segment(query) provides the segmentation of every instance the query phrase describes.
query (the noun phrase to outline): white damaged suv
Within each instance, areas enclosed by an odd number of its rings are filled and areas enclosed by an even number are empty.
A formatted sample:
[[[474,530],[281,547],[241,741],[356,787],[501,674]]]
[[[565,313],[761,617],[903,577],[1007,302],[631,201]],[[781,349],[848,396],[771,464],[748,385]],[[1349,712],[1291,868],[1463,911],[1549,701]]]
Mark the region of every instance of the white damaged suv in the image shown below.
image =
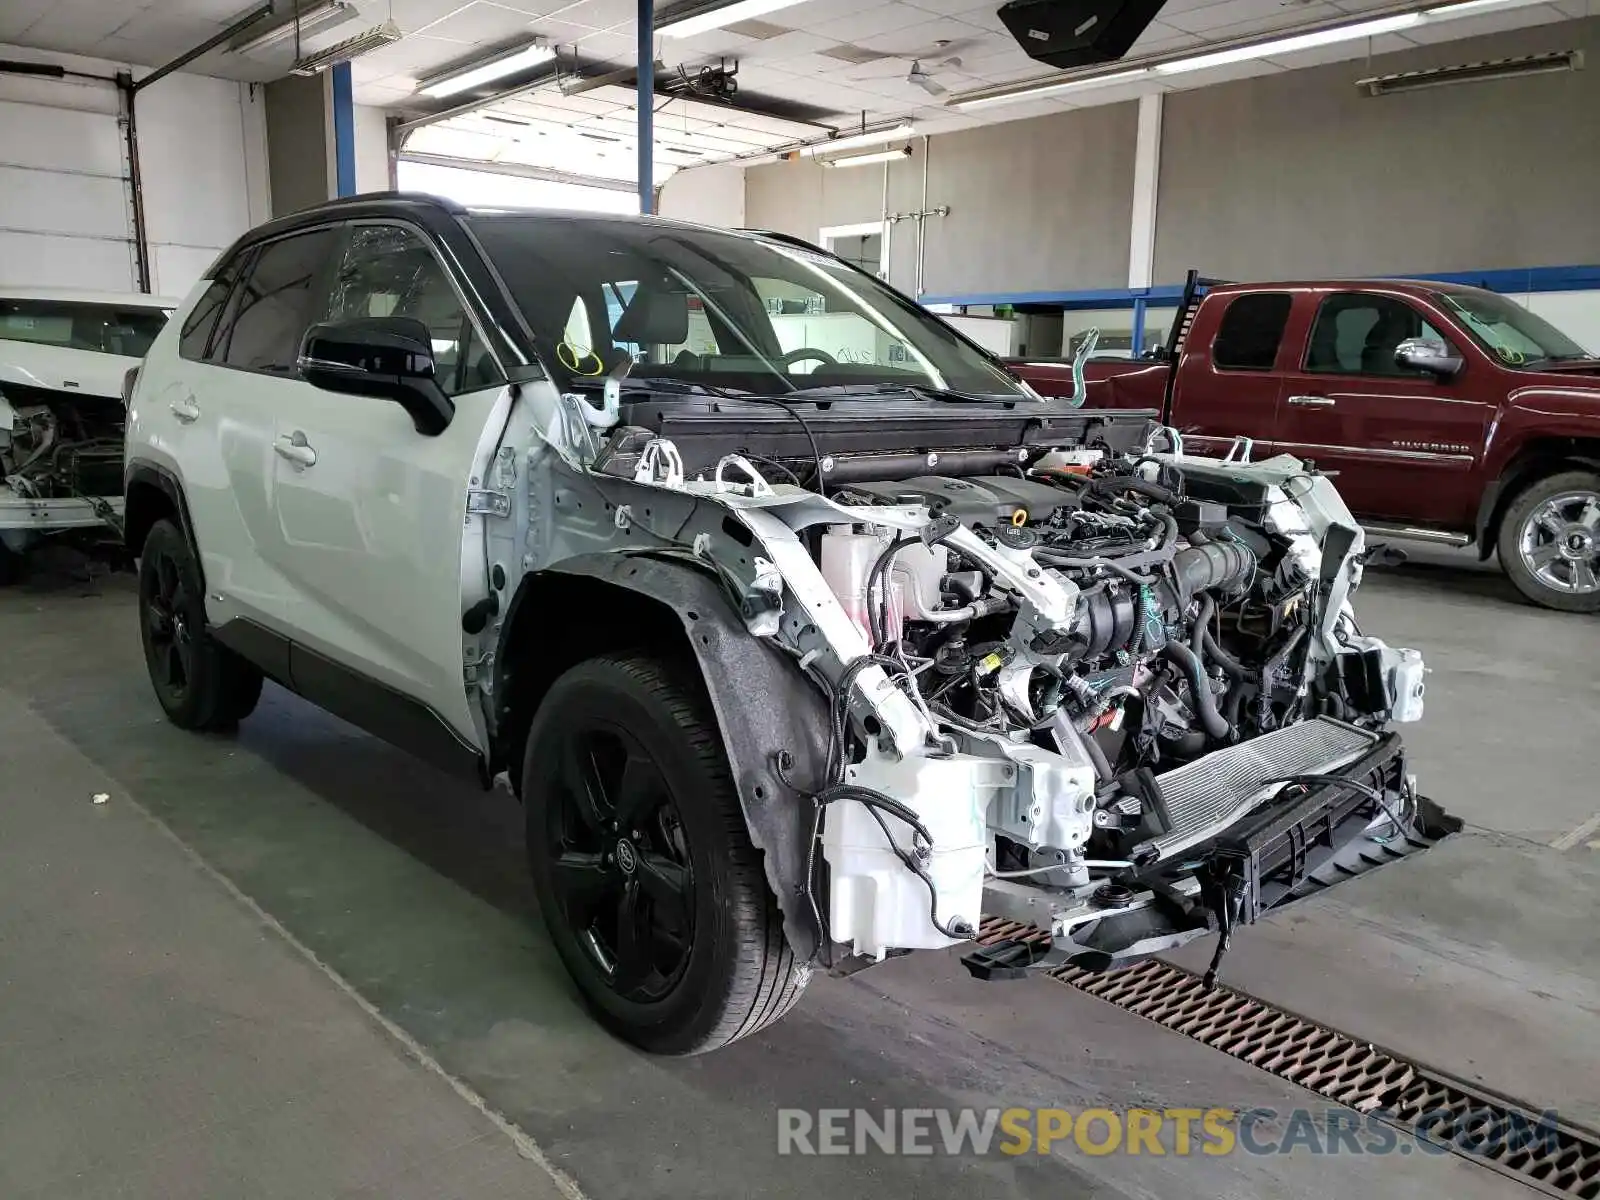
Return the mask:
[[[0,582],[9,582],[20,573],[25,555],[44,537],[113,532],[121,521],[125,383],[166,323],[175,302],[159,296],[10,286],[0,287]]]
[[[850,971],[901,951],[960,945],[1002,918],[962,960],[979,978],[1011,978],[1051,961],[1109,970],[1214,931],[1220,956],[1237,924],[1449,832],[1454,823],[1416,790],[1391,723],[1421,716],[1422,659],[1357,630],[1349,601],[1362,576],[1363,536],[1329,481],[1294,459],[1194,458],[1144,414],[1097,412],[1038,397],[963,336],[866,273],[794,239],[641,218],[461,209],[427,197],[381,194],[335,202],[261,226],[224,253],[152,348],[129,404],[126,535],[140,556],[140,634],[158,702],[184,728],[223,729],[249,715],[266,677],[440,767],[489,782],[503,770],[523,802],[532,879],[554,942],[584,998],[608,1028],[657,1053],[705,1051],[766,1026],[791,1008],[815,966]]]

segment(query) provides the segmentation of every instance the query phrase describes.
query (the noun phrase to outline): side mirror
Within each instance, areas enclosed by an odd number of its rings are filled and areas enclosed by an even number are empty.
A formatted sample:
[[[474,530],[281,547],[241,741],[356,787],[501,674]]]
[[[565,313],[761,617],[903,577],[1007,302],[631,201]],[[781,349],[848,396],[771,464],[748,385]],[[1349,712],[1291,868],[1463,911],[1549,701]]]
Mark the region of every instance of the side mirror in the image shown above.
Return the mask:
[[[297,366],[300,376],[315,387],[332,392],[394,401],[408,412],[418,433],[434,437],[447,428],[454,416],[455,404],[437,383],[430,331],[422,321],[407,317],[378,317],[319,323],[309,329],[302,340]]]
[[[1432,374],[1442,380],[1452,378],[1464,368],[1464,359],[1453,347],[1442,341],[1420,338],[1411,338],[1401,341],[1395,351],[1395,362],[1400,367]]]

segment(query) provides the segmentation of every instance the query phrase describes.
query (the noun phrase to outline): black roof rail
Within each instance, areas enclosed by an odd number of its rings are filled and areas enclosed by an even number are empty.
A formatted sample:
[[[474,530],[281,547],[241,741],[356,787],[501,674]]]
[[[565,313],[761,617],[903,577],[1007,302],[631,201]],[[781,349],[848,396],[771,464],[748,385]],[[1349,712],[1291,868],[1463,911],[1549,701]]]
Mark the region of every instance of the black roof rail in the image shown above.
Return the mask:
[[[749,234],[807,249],[824,253],[833,253],[809,240],[793,235],[771,230],[755,228],[740,228],[734,231]]]
[[[424,205],[438,208],[453,215],[460,215],[468,212],[467,208],[457,202],[432,193],[389,190],[380,190],[335,198],[299,211],[304,212],[316,212],[341,209],[345,207],[387,202],[408,205]]]

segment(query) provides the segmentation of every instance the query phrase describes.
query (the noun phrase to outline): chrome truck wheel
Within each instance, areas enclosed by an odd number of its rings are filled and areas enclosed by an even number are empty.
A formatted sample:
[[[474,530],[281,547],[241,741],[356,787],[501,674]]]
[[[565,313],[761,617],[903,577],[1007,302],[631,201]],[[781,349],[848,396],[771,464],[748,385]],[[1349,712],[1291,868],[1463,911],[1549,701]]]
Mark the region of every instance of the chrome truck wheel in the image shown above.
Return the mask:
[[[1535,482],[1513,501],[1506,513],[1499,540],[1502,565],[1521,592],[1536,604],[1565,611],[1584,612],[1600,611],[1600,476],[1585,472],[1566,472]]]

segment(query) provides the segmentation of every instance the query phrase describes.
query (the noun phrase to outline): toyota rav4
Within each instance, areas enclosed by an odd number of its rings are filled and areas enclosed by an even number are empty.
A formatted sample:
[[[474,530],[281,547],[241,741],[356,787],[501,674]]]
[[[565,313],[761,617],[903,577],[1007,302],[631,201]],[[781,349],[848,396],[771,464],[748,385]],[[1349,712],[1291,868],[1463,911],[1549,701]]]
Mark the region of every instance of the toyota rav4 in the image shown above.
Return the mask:
[[[386,194],[334,202],[255,229],[222,255],[152,348],[129,401],[126,537],[139,554],[140,633],[156,697],[172,722],[197,731],[229,727],[251,713],[266,677],[421,757],[489,784],[503,770],[524,805],[531,878],[556,947],[584,999],[611,1030],[657,1053],[705,1051],[762,1028],[789,1010],[816,967],[848,972],[900,952],[968,943],[964,964],[979,978],[1011,978],[1056,962],[1109,970],[1214,931],[1219,960],[1236,928],[1276,906],[1427,844],[1453,824],[1416,790],[1391,724],[1421,715],[1422,660],[1357,629],[1349,599],[1362,577],[1363,536],[1329,481],[1288,456],[1258,463],[1189,456],[1145,415],[1043,400],[952,328],[867,274],[794,239],[639,218],[461,209],[427,197]]]

